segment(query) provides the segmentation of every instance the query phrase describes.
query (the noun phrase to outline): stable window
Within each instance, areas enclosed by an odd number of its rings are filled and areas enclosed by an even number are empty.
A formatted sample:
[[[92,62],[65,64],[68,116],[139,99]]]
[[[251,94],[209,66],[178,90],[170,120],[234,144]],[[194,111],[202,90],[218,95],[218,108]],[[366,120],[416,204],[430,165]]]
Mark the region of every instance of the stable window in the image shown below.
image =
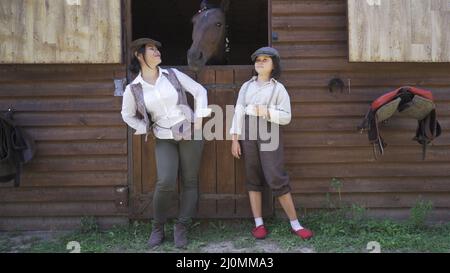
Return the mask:
[[[162,65],[187,65],[187,52],[192,43],[192,32],[193,26],[191,19],[200,9],[201,0],[166,0],[162,1],[132,0],[132,39],[147,37],[155,39],[159,41],[163,44],[162,53]],[[230,0],[230,4],[229,9],[226,14],[227,36],[229,41],[228,65],[246,65],[251,64],[250,56],[257,48],[268,45],[268,0]],[[209,0],[208,3],[214,6],[220,6],[221,0]]]
[[[349,53],[350,61],[357,62],[450,62],[450,0],[444,0],[348,0],[349,37]]]

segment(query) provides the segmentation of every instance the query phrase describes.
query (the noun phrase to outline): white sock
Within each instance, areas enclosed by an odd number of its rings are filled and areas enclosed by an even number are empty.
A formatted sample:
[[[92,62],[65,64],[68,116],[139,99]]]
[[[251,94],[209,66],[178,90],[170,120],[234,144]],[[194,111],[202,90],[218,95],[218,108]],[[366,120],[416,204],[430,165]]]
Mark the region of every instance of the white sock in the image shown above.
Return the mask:
[[[257,218],[255,218],[255,223],[256,227],[258,227],[262,225],[263,225],[263,218],[261,217]]]
[[[295,220],[290,221],[291,226],[294,231],[297,231],[303,229],[303,228],[300,224],[298,220],[299,219],[295,219]]]

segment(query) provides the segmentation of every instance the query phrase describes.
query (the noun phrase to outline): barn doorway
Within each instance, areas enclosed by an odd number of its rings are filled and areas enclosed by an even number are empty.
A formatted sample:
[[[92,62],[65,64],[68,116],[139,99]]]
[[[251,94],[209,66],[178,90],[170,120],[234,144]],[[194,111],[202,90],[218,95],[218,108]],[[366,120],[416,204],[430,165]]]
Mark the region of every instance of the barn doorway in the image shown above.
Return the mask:
[[[186,55],[192,41],[191,35],[192,29],[191,17],[198,12],[202,0],[167,0],[163,1],[149,0],[126,0],[127,6],[127,23],[125,34],[128,43],[137,38],[148,37],[158,40],[163,44],[162,51],[162,66],[175,67],[187,74],[208,89],[208,102],[223,107],[235,104],[240,86],[251,77],[253,67],[251,63],[250,56],[258,47],[270,45],[270,25],[269,8],[272,0],[231,0],[230,7],[227,17],[229,28],[228,36],[231,48],[228,65],[207,66],[201,71],[196,73],[188,69]],[[199,201],[197,217],[202,218],[235,218],[252,217],[247,193],[244,186],[244,168],[242,160],[238,161],[233,158],[230,152],[232,142],[223,140],[206,141],[204,150],[199,180]],[[130,202],[130,219],[148,219],[152,217],[152,199],[156,181],[156,170],[154,154],[154,140],[144,141],[144,137],[134,134],[134,130],[130,129],[128,135]],[[264,203],[264,216],[274,215],[272,192],[263,193]],[[175,199],[171,217],[176,216],[178,200]],[[219,4],[221,0],[209,0],[210,3]]]
[[[161,1],[133,0],[131,8],[132,16],[132,40],[143,37],[149,37],[157,40],[163,43],[162,54],[163,66],[182,66],[187,65],[187,61],[186,54],[192,42],[191,34],[192,32],[192,26],[191,19],[198,11],[202,0],[169,0]],[[247,0],[243,1],[235,0],[231,0],[230,4],[230,8],[227,14],[228,36],[230,43],[230,53],[228,65],[251,65],[250,56],[257,48],[269,45],[268,22],[268,0]],[[210,4],[219,5],[221,0],[209,0]]]

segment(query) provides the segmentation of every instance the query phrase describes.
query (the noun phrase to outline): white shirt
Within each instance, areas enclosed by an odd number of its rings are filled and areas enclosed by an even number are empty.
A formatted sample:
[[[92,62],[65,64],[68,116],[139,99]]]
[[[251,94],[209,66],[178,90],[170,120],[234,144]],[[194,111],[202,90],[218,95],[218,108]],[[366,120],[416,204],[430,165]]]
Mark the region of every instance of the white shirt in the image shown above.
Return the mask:
[[[291,108],[289,95],[283,84],[272,78],[270,81],[261,86],[258,85],[256,75],[248,82],[244,83],[240,89],[230,132],[230,134],[234,134],[241,135],[246,114],[252,116],[256,116],[256,105],[267,105],[270,117],[269,122],[285,125],[290,123],[291,119]],[[275,83],[276,85],[273,98],[271,105],[268,105],[274,89]],[[244,93],[247,88],[245,96],[245,103],[244,100]]]
[[[152,121],[165,128],[157,126],[153,127],[154,136],[160,139],[174,139],[172,131],[168,129],[186,118],[177,104],[178,100],[178,93],[167,78],[162,73],[169,74],[166,69],[159,68],[159,76],[154,85],[150,84],[143,79],[140,73],[133,82],[126,87],[123,97],[122,109],[121,114],[124,121],[132,128],[136,130],[135,135],[146,134],[146,126],[144,121],[136,117],[136,103],[130,87],[133,84],[141,83],[143,90],[144,101],[147,112],[151,114]],[[207,91],[204,87],[185,74],[175,69],[173,69],[178,79],[187,92],[193,95],[195,102],[195,118],[208,117],[211,113],[211,109],[208,108]]]

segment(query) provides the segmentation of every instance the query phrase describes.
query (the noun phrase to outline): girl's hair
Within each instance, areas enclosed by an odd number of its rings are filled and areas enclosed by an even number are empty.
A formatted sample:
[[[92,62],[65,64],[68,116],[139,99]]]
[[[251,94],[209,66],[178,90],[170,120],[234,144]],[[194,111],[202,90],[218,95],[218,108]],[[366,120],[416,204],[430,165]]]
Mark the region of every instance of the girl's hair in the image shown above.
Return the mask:
[[[271,73],[271,77],[277,80],[281,77],[281,70],[280,59],[276,57],[272,56],[271,57],[273,65],[273,69]],[[254,68],[253,69],[252,74],[253,76],[257,76],[258,74]]]
[[[132,73],[137,74],[141,71],[141,66],[138,59],[133,52],[133,56],[130,64],[129,69]],[[145,55],[146,49],[144,44],[142,47],[141,47],[136,51],[137,55],[142,54],[145,58]]]

